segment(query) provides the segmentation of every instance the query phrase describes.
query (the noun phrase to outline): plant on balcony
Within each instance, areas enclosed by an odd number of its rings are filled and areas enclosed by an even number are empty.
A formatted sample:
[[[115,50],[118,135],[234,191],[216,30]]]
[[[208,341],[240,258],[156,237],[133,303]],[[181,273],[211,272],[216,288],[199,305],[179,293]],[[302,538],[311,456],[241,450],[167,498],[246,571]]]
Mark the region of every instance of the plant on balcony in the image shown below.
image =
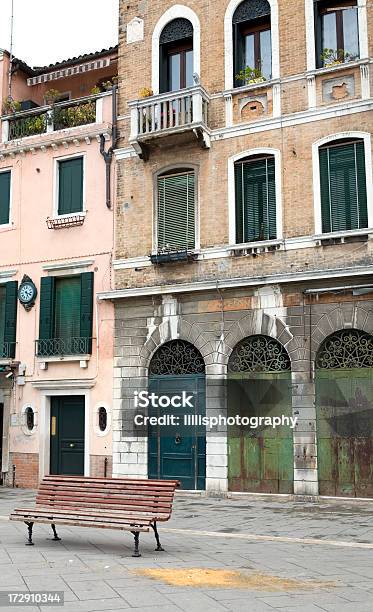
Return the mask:
[[[105,81],[102,83],[102,87],[106,90],[109,91],[114,86],[118,84],[119,77],[117,76],[115,76],[110,79],[112,80]]]
[[[99,86],[95,86],[91,89],[90,94],[92,95],[96,95],[102,92],[101,91],[101,90]]]
[[[139,98],[145,98],[150,97],[154,95],[152,89],[147,87],[144,87],[139,90]]]
[[[263,75],[260,69],[256,68],[252,68],[246,65],[245,69],[241,70],[235,77],[237,81],[242,81],[242,85],[246,85],[262,83],[266,81],[266,79]]]
[[[62,129],[95,123],[96,119],[96,107],[95,102],[91,101],[78,105],[65,108],[54,107],[52,115],[52,119],[55,129]]]
[[[357,56],[345,51],[342,49],[335,49],[325,48],[320,56],[323,64],[324,68],[335,66],[333,65],[338,65],[356,60]]]
[[[4,100],[2,106],[2,115],[8,115],[16,113],[21,111],[21,102],[19,101],[14,100],[11,98],[7,98],[9,99]]]
[[[55,89],[51,89],[46,91],[44,95],[45,103],[49,105],[53,105],[60,98],[61,94],[61,92]]]

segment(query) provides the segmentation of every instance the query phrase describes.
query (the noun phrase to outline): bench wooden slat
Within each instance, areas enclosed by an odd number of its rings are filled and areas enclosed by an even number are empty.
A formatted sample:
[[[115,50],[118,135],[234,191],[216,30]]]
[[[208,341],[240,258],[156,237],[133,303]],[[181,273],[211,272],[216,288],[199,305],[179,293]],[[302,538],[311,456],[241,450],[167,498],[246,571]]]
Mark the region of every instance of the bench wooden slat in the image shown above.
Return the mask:
[[[79,520],[97,522],[106,522],[114,524],[137,525],[150,525],[151,521],[151,517],[142,517],[138,515],[131,517],[119,517],[103,516],[99,514],[95,515],[90,514],[88,515],[77,510],[73,512],[39,512],[38,510],[32,511],[22,512],[14,511],[11,516],[19,516],[24,519],[31,520],[34,518],[44,518],[52,521],[60,519]]]
[[[60,507],[56,508],[50,507],[22,508],[16,508],[12,513],[12,515],[17,514],[24,516],[24,515],[37,514],[44,514],[49,516],[78,513],[85,516],[98,516],[101,518],[111,518],[126,519],[141,518],[148,519],[154,517],[154,513],[145,512],[143,513],[134,513],[118,511],[101,510],[93,512],[93,510],[86,510],[76,506],[65,507]],[[169,516],[168,514],[163,516]]]
[[[56,525],[65,525],[98,528],[111,529],[127,531],[135,531],[148,532],[150,529],[150,521],[148,525],[136,525],[124,524],[119,525],[115,523],[103,522],[85,521],[81,519],[60,519],[57,517],[52,520],[45,517],[43,518],[33,518],[31,522],[36,523],[51,524],[51,522]],[[26,521],[23,517],[16,515],[10,515],[10,519],[16,521]]]

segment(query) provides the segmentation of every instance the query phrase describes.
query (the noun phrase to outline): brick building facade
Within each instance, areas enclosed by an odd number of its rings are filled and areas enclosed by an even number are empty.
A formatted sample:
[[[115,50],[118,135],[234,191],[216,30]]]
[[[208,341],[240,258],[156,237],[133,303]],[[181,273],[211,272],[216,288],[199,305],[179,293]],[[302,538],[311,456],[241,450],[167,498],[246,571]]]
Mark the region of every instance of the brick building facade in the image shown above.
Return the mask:
[[[115,303],[115,335],[113,433],[113,473],[117,475],[185,477],[186,488],[205,488],[212,493],[230,490],[365,496],[372,496],[372,436],[371,399],[373,311],[372,256],[373,199],[371,153],[373,8],[364,0],[349,3],[263,0],[190,0],[180,5],[168,0],[137,0],[128,5],[121,1],[119,59],[119,119],[120,143],[117,152],[116,239],[114,265],[116,290],[99,296]],[[294,431],[235,431],[223,427],[207,430],[196,444],[193,432],[165,442],[152,432],[133,430],[133,390],[159,384],[168,377],[185,376],[195,389],[201,379],[208,384],[200,403],[208,416],[230,412],[225,381],[235,376],[248,381],[252,414],[291,414],[299,419]],[[200,369],[184,366],[189,354],[194,363],[202,358]]]

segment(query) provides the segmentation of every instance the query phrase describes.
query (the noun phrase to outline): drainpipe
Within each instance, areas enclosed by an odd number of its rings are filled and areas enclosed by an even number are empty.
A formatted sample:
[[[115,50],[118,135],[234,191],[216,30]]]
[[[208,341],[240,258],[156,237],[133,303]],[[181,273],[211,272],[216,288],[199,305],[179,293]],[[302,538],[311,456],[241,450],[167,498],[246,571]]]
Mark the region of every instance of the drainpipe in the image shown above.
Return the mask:
[[[105,151],[105,139],[103,134],[100,135],[100,152],[104,159],[106,166],[106,205],[109,210],[112,206],[111,197],[111,167],[114,151],[116,148],[118,140],[117,117],[117,85],[114,85],[112,89],[112,143],[108,151]]]

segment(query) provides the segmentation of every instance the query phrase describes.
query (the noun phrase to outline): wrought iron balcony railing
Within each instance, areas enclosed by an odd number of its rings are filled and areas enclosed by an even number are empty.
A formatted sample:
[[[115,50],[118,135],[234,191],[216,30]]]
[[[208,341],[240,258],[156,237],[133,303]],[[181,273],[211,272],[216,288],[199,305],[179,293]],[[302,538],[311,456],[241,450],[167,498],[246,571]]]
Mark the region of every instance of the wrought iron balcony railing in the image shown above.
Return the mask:
[[[41,339],[36,340],[36,355],[43,358],[52,357],[59,357],[78,355],[86,355],[91,353],[92,347],[92,338],[82,337],[74,337],[70,338],[63,338]]]
[[[190,129],[207,128],[208,124],[209,97],[204,88],[200,85],[174,92],[165,93],[130,102],[131,116],[131,132],[130,141],[146,140],[170,132],[184,131]]]
[[[0,343],[0,359],[12,359],[15,357],[15,353],[16,343],[14,342],[3,342],[5,343]]]
[[[3,142],[11,141],[21,139],[28,136],[32,136],[49,133],[68,128],[76,127],[101,122],[99,115],[101,107],[97,104],[100,99],[98,96],[92,96],[70,101],[57,103],[50,105],[8,115],[2,118],[2,122]]]

